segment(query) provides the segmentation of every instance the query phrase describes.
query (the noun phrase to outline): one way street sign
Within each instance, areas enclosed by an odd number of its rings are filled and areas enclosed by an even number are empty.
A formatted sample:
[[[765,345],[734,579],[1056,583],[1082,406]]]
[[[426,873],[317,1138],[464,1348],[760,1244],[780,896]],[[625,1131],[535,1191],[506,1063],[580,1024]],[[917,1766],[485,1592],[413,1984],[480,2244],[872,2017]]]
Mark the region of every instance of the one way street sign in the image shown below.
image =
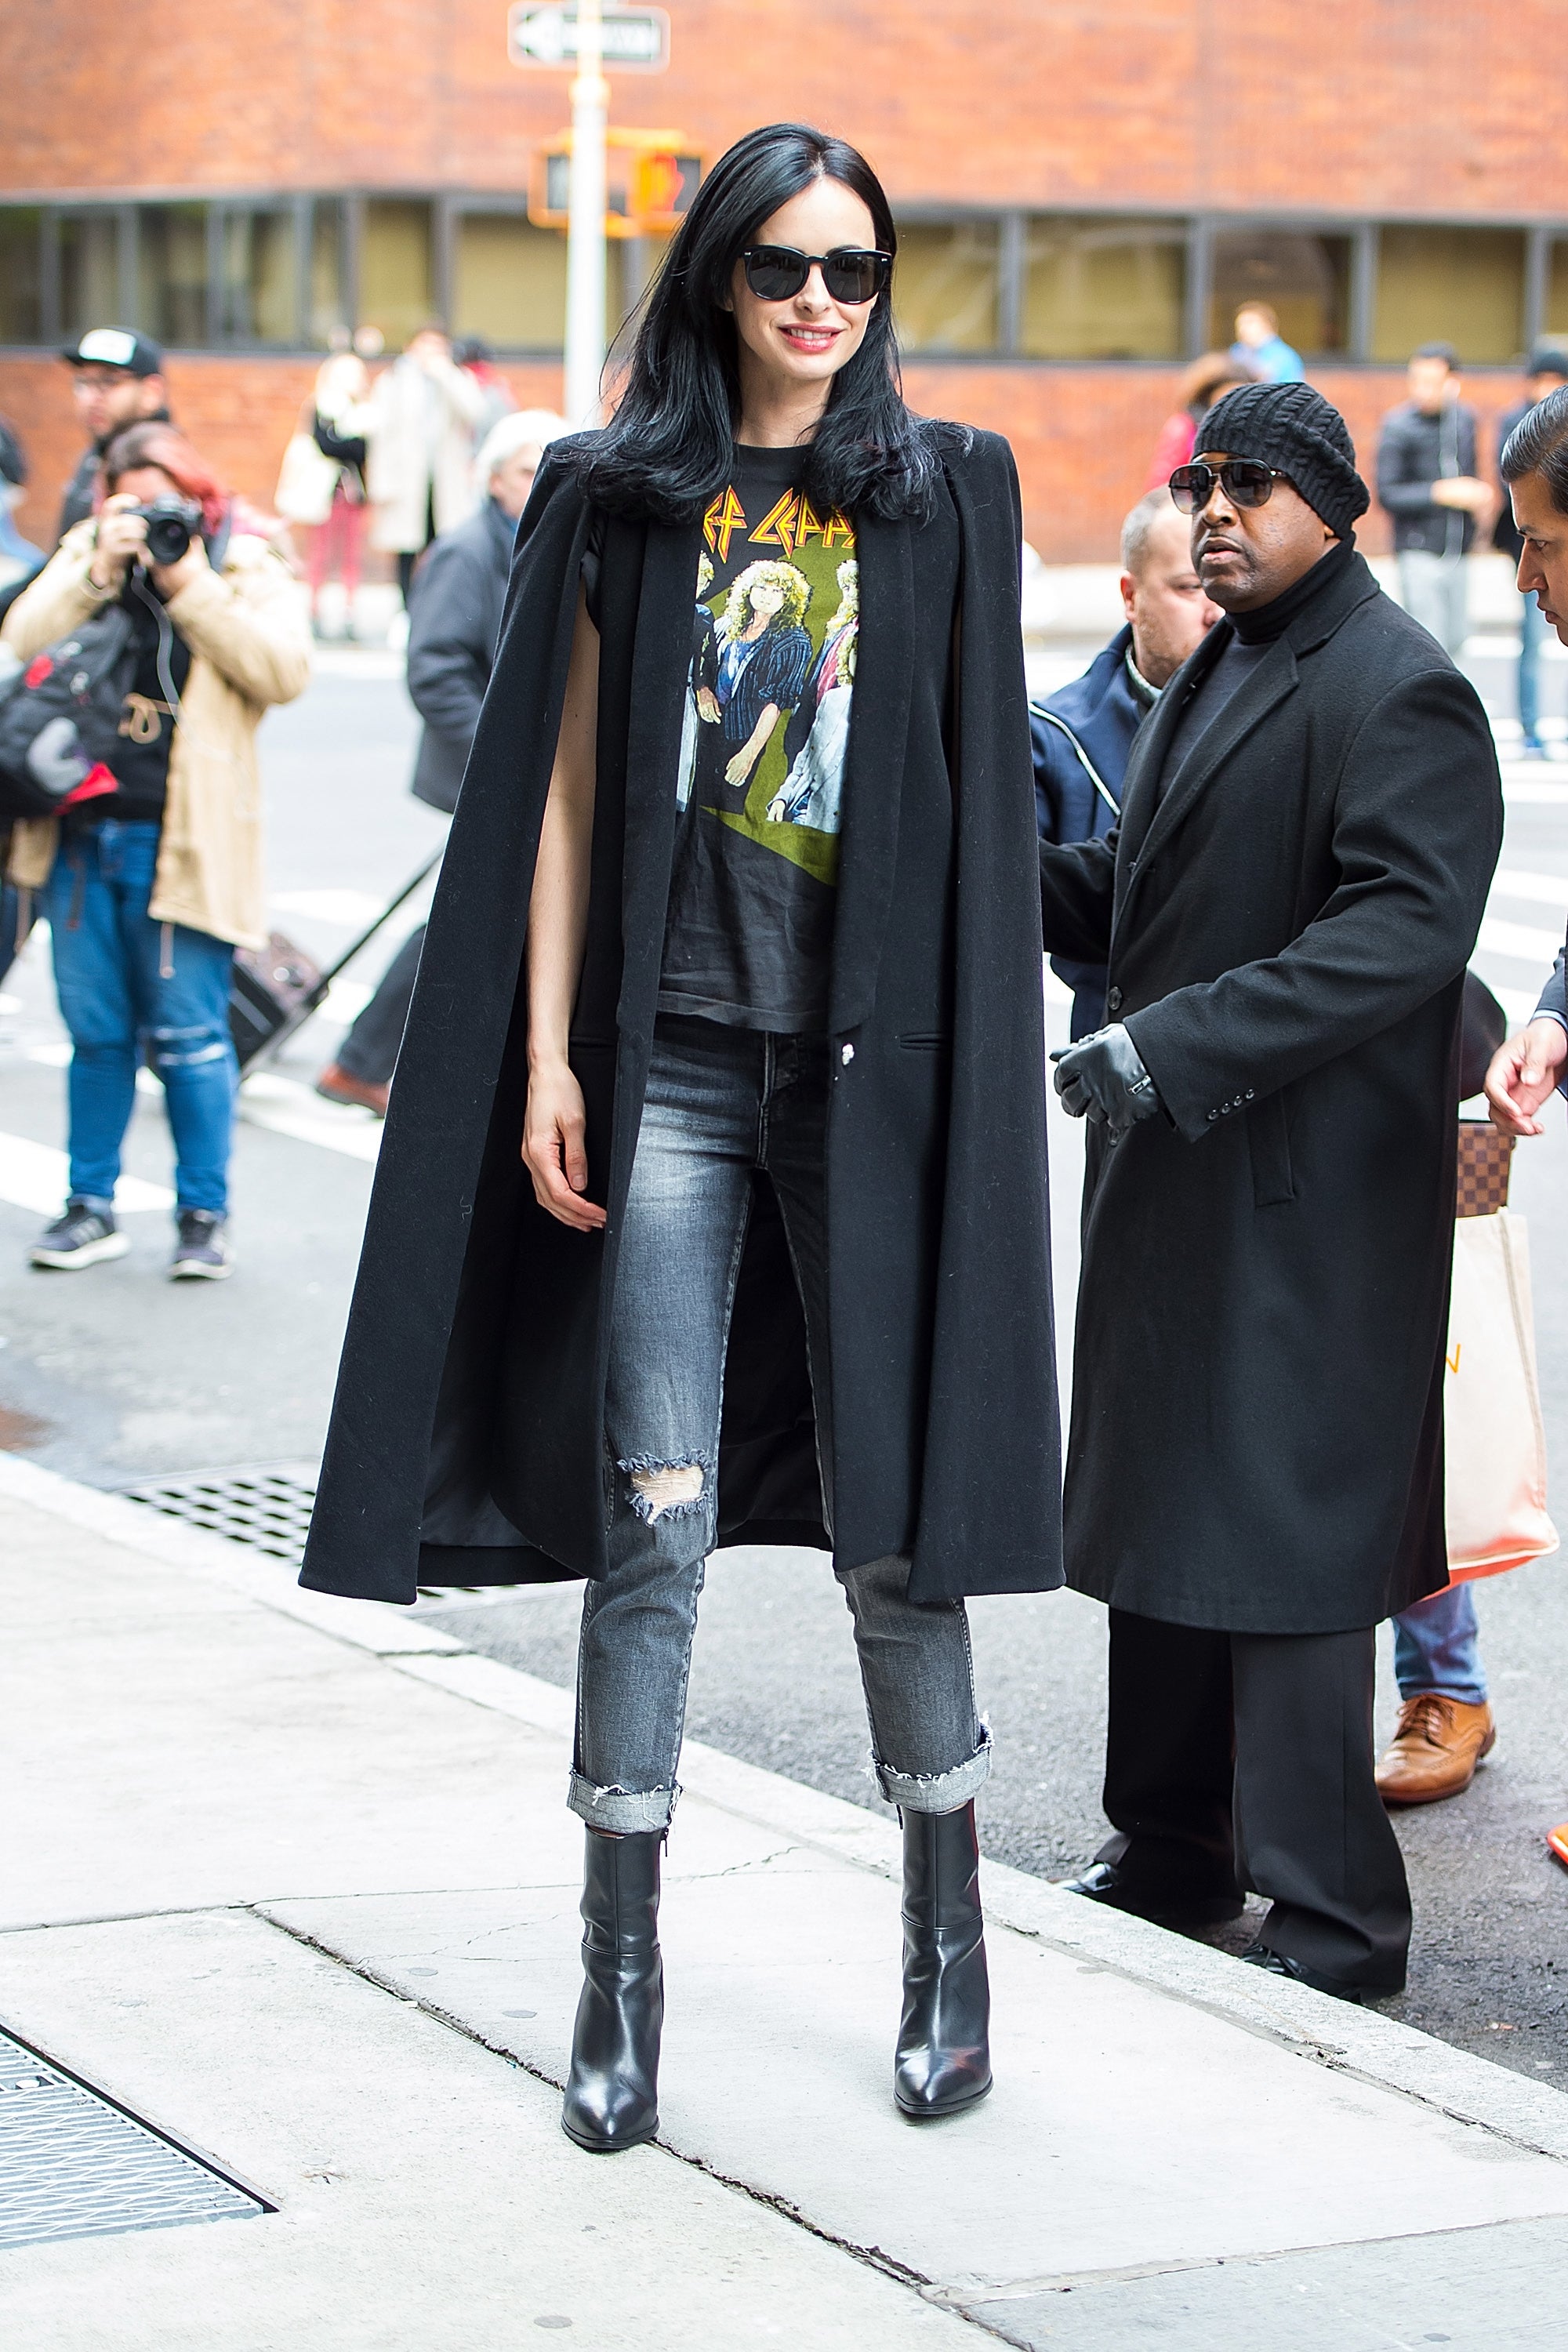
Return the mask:
[[[512,64],[527,68],[560,68],[575,66],[578,55],[578,17],[576,8],[559,0],[518,0],[508,17],[508,49]],[[605,7],[602,16],[602,55],[605,70],[662,71],[669,62],[669,16],[665,9]]]

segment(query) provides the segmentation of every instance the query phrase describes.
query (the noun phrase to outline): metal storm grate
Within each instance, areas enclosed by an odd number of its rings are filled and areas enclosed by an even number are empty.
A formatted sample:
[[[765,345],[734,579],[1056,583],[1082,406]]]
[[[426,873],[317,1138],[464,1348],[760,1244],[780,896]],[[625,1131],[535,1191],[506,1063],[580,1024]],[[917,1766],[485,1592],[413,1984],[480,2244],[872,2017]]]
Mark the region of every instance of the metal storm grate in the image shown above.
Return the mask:
[[[11,2036],[0,2032],[0,2251],[29,2244],[262,2215],[274,2209]]]
[[[286,1465],[232,1472],[214,1472],[150,1482],[122,1490],[125,1497],[287,1562],[297,1569],[301,1564],[316,1490],[314,1465]],[[422,1600],[479,1601],[504,1599],[515,1586],[475,1586],[418,1587]]]
[[[147,1483],[123,1491],[129,1498],[299,1567],[301,1561],[315,1495],[315,1473],[310,1466],[284,1466],[195,1475]]]

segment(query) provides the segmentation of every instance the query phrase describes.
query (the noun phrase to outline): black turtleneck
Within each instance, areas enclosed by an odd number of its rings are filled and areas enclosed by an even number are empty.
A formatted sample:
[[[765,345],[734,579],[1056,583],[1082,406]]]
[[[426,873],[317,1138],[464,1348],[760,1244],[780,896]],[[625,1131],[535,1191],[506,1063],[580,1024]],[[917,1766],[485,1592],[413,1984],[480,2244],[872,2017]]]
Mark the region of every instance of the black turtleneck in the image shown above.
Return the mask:
[[[1157,794],[1162,799],[1195,746],[1282,634],[1306,607],[1341,578],[1354,556],[1353,540],[1339,541],[1292,585],[1263,607],[1228,615],[1232,640],[1185,703],[1170,742],[1161,773]]]
[[[1342,577],[1356,554],[1352,538],[1337,541],[1298,581],[1268,604],[1251,611],[1228,615],[1237,636],[1245,646],[1268,643],[1278,638],[1305,607]]]

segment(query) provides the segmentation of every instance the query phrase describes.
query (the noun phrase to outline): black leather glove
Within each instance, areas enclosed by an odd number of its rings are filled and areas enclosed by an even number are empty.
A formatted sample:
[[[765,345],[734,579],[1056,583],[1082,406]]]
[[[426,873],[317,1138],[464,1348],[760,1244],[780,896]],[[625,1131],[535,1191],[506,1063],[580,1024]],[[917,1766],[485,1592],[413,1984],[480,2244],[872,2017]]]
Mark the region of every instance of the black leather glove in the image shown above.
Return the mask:
[[[1120,1139],[1132,1126],[1162,1108],[1155,1087],[1126,1027],[1118,1024],[1099,1030],[1079,1043],[1053,1053],[1055,1088],[1069,1116],[1107,1124],[1112,1142]]]

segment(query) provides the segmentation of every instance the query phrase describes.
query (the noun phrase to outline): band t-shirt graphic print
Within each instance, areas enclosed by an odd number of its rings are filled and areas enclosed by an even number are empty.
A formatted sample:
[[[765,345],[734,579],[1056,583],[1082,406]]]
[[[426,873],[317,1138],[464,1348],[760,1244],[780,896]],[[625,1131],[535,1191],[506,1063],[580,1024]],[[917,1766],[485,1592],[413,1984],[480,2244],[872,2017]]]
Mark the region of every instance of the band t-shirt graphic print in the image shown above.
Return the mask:
[[[678,823],[659,997],[660,1009],[782,1034],[820,1031],[826,1024],[839,831],[858,628],[858,572],[852,523],[837,510],[819,515],[801,486],[805,453],[739,447],[732,478],[704,512],[677,791]]]

